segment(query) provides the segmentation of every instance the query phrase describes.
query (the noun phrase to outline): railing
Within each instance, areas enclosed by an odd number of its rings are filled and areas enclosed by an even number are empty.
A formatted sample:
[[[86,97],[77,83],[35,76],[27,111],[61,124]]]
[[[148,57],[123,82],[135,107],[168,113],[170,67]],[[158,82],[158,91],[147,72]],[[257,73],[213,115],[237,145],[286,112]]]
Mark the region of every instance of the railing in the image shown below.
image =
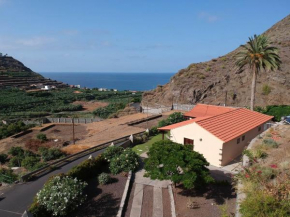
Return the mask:
[[[118,139],[109,141],[105,143],[95,146],[80,152],[68,156],[55,161],[43,167],[31,172],[26,174],[21,177],[21,181],[23,182],[44,172],[48,170],[50,170],[54,167],[60,164],[68,161],[71,162],[85,156],[97,151],[104,149],[111,145],[112,141],[115,144],[124,142],[129,141],[129,137],[132,135],[128,135]],[[139,135],[144,133],[145,131],[143,132],[137,133],[135,134],[131,134],[134,136]]]

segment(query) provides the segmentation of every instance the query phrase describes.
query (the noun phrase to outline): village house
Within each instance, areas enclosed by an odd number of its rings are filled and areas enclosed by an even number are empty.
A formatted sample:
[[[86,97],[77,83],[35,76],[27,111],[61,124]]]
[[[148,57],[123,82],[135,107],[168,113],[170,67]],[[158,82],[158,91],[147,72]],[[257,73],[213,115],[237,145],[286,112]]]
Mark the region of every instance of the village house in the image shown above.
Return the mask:
[[[251,140],[268,128],[270,125],[269,123],[273,117],[243,108],[238,108],[215,106],[198,104],[190,111],[184,114],[184,115],[188,120],[171,125],[159,128],[158,129],[164,133],[167,131],[171,132],[169,138],[174,142],[182,144],[190,144],[194,146],[194,150],[204,155],[204,156],[210,164],[218,167],[226,165],[242,154],[242,152]]]

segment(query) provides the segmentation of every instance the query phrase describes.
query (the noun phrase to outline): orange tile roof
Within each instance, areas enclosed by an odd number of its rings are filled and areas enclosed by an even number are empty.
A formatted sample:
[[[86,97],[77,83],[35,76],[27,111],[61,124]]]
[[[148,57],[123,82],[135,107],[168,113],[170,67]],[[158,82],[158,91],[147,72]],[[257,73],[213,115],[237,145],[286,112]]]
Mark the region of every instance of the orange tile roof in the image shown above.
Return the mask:
[[[255,128],[272,119],[273,117],[243,108],[239,108],[219,115],[210,117],[202,120],[196,121],[196,123],[218,138],[225,142],[227,142],[242,135],[243,134]]]
[[[236,109],[236,108],[220,106],[209,105],[203,104],[198,104],[190,111],[185,113],[184,116],[191,117],[195,117],[212,116],[218,115],[220,114],[231,111]]]
[[[160,130],[165,131],[169,131],[169,130],[177,128],[183,126],[193,123],[197,121],[199,121],[210,117],[208,116],[204,117],[201,117],[188,120],[184,121],[174,124],[166,126],[165,126],[157,129]]]

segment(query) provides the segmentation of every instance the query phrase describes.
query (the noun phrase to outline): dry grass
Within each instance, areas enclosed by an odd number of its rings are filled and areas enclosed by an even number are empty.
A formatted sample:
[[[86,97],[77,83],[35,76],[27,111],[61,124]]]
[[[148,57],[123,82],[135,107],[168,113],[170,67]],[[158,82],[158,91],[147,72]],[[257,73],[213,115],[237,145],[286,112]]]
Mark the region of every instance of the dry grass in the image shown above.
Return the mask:
[[[82,105],[84,110],[89,111],[93,111],[98,108],[107,106],[109,104],[106,102],[90,101],[76,101],[71,104],[78,105]]]

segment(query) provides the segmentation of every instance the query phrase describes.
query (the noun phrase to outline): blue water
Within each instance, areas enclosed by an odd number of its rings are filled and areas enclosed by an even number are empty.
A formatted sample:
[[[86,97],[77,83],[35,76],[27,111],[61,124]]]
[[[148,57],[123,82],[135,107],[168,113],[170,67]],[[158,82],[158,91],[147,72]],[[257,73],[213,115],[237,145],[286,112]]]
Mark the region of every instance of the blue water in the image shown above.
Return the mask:
[[[86,73],[82,72],[80,73],[76,72],[72,73],[64,72],[40,72],[44,77],[63,82],[72,85],[81,85],[81,87],[94,88],[94,87],[101,88],[105,88],[123,90],[135,90],[142,91],[154,89],[158,85],[163,85],[169,82],[170,78],[175,74],[173,73],[116,73],[112,72],[108,73]]]

